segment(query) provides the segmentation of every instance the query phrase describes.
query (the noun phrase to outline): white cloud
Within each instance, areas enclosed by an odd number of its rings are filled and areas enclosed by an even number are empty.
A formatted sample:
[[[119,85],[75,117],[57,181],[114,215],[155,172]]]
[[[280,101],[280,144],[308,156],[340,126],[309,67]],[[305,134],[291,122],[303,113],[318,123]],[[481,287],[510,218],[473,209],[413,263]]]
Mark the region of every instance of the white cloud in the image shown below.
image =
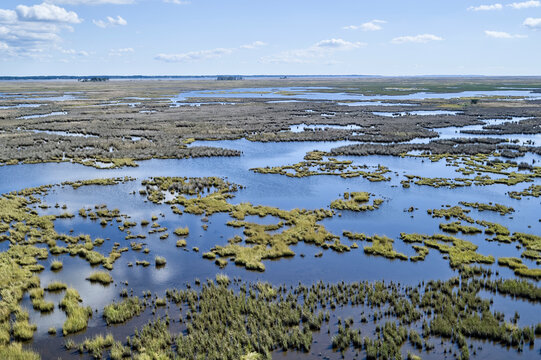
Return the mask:
[[[364,43],[358,42],[351,42],[341,39],[333,39],[335,38],[327,40],[323,40],[315,44],[314,46],[318,48],[330,48],[340,50],[346,50],[360,47],[365,45]]]
[[[48,0],[49,3],[63,4],[76,5],[91,5],[112,4],[121,5],[128,4],[132,4],[136,1],[134,0]]]
[[[486,5],[474,6],[469,7],[468,10],[473,11],[486,11],[501,10],[503,9],[503,5],[499,3],[495,3],[497,4]]]
[[[364,23],[360,25],[352,25],[343,27],[343,29],[350,30],[357,30],[359,29],[365,31],[377,31],[382,29],[381,23],[382,24],[386,23],[386,21],[376,19],[371,21]]]
[[[123,26],[127,25],[127,21],[120,16],[118,16],[115,18],[109,16],[104,20],[93,20],[93,23],[97,26],[102,28],[106,28],[112,26]]]
[[[48,3],[42,3],[42,4],[30,6],[20,5],[13,10],[9,9],[0,9],[0,42],[6,45],[3,49],[2,56],[17,56],[39,58],[50,57],[49,52],[54,49],[59,50],[58,43],[61,41],[60,34],[63,30],[73,31],[72,24],[77,24],[83,21],[76,13]],[[82,51],[79,55],[85,56]]]
[[[241,45],[240,48],[243,49],[254,49],[268,45],[264,42],[260,41],[255,41],[250,44]]]
[[[498,31],[494,31],[486,30],[485,32],[486,36],[499,39],[506,39],[521,38],[525,38],[528,36],[524,35],[514,34],[510,34],[506,32]]]
[[[394,38],[391,42],[396,44],[409,43],[427,43],[431,41],[441,41],[444,39],[440,37],[432,34],[418,34],[420,35],[410,36],[403,36]]]
[[[178,0],[162,0],[166,3],[170,3],[180,5],[185,5],[190,4],[190,1]]]
[[[338,51],[346,51],[351,50],[365,46],[365,43],[357,42],[351,42],[341,39],[334,39],[322,40],[307,48],[285,51],[278,54],[261,58],[260,61],[264,63],[310,63],[318,60],[325,59],[325,63],[330,63],[335,62],[327,57]]]
[[[70,23],[74,24],[79,23],[82,21],[75,12],[67,10],[52,4],[42,3],[43,4],[31,6],[19,5],[15,9],[20,20],[29,21],[44,21],[64,23]]]
[[[0,51],[5,50],[7,50],[9,47],[6,43],[2,42],[0,42]]]
[[[196,51],[189,52],[177,54],[158,54],[154,59],[166,62],[189,62],[199,60],[204,60],[222,57],[222,56],[231,54],[233,51],[233,49],[225,48],[216,48],[216,49]]]
[[[167,62],[189,62],[199,60],[204,60],[216,58],[232,54],[232,53],[241,49],[253,50],[268,45],[264,42],[260,41],[254,41],[253,43],[247,44],[242,45],[236,48],[218,48],[209,50],[193,51],[184,53],[174,54],[158,54],[154,59]]]
[[[16,22],[18,18],[16,12],[12,10],[8,10],[0,9],[0,23],[11,23]]]
[[[87,51],[78,50],[70,49],[64,49],[60,47],[58,47],[58,50],[62,53],[67,55],[71,55],[76,56],[86,57],[90,55]]]
[[[132,48],[121,48],[117,49],[111,49],[109,52],[109,56],[119,56],[128,55],[126,54],[134,53],[134,49]]]
[[[541,18],[532,18],[530,17],[524,20],[523,25],[532,29],[541,29]]]
[[[536,0],[529,0],[531,1],[517,2],[506,5],[508,6],[518,10],[523,9],[529,8],[540,7],[541,6],[541,2]]]

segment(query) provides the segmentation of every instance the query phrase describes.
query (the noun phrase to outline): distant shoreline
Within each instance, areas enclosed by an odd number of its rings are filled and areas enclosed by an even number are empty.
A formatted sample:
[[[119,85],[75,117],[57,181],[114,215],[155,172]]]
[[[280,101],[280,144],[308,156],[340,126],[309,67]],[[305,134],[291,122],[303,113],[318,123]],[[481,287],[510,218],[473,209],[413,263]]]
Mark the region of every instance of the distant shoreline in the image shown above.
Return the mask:
[[[168,75],[156,76],[134,75],[101,75],[79,76],[52,75],[50,76],[0,76],[0,81],[42,81],[47,80],[51,81],[60,80],[80,80],[94,77],[105,78],[109,80],[189,80],[193,79],[198,80],[216,80],[220,75]],[[328,75],[240,75],[244,80],[251,79],[288,79],[292,78],[299,79],[322,78],[488,78],[541,78],[541,75],[513,76],[467,75],[421,75],[399,76],[365,75]]]

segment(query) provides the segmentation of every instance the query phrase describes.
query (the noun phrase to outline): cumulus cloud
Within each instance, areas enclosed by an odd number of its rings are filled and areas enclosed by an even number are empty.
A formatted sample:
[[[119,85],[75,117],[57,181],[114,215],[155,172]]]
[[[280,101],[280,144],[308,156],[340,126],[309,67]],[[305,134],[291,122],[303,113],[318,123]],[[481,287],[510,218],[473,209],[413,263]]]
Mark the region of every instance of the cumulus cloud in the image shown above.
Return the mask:
[[[365,43],[357,42],[351,42],[341,39],[336,39],[332,39],[322,40],[307,48],[285,51],[278,54],[261,58],[261,62],[266,63],[310,63],[318,60],[325,59],[326,63],[333,62],[327,58],[337,51],[346,51],[356,49],[365,46]]]
[[[118,16],[115,18],[109,16],[104,20],[93,20],[93,23],[97,26],[103,28],[105,28],[113,26],[123,26],[127,25],[127,21],[120,16]]]
[[[118,49],[111,49],[109,52],[109,56],[123,56],[132,53],[134,53],[134,49],[132,48],[120,48]]]
[[[188,62],[200,60],[204,60],[222,57],[222,56],[231,54],[233,51],[232,49],[224,48],[216,48],[216,49],[196,51],[189,52],[177,54],[158,54],[154,59],[166,62]]]
[[[0,9],[0,23],[13,23],[17,21],[18,17],[17,18],[17,13],[13,10],[8,10]]]
[[[474,6],[470,6],[468,9],[468,10],[473,11],[486,11],[501,10],[503,9],[503,5],[499,3],[495,3],[497,4],[486,5]]]
[[[49,3],[63,4],[76,5],[92,5],[111,4],[122,5],[127,4],[131,4],[135,3],[135,0],[48,0]]]
[[[2,42],[0,42],[0,51],[3,50],[7,50],[9,47],[6,43]]]
[[[250,44],[241,45],[240,48],[243,49],[254,49],[268,45],[264,42],[260,41],[255,41]]]
[[[77,13],[65,9],[48,3],[42,3],[42,4],[30,6],[20,5],[13,9],[0,9],[0,42],[4,44],[2,56],[21,56],[39,58],[47,56],[51,49],[57,49],[57,44],[61,41],[60,34],[63,30],[73,30],[72,25],[82,22]]]
[[[512,34],[506,32],[486,30],[485,32],[486,36],[493,38],[502,39],[526,38],[527,37],[526,35]]]
[[[382,28],[381,24],[385,24],[387,22],[383,20],[378,20],[376,19],[371,21],[364,23],[360,25],[354,25],[346,26],[342,29],[351,30],[357,30],[359,29],[363,31],[377,31],[382,29]]]
[[[74,24],[79,23],[82,21],[75,12],[67,10],[52,4],[42,3],[42,4],[30,6],[19,5],[15,8],[19,19],[26,21],[44,21],[55,22],[70,23]]]
[[[524,20],[523,25],[529,28],[534,29],[541,29],[541,18],[532,18],[530,17]]]
[[[508,6],[518,10],[523,9],[538,7],[540,7],[541,6],[541,2],[536,0],[529,0],[531,1],[517,2],[506,5]]]
[[[394,38],[391,42],[395,44],[412,43],[427,43],[433,41],[442,41],[443,39],[444,38],[431,34],[418,34],[420,35],[410,36],[403,36]]]

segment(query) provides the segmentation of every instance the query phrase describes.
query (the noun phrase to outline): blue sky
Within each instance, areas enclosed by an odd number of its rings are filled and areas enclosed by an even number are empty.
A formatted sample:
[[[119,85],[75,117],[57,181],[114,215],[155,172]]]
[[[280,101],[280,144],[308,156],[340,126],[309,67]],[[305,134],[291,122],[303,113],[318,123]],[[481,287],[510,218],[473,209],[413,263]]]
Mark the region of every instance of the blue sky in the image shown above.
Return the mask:
[[[441,74],[456,75],[476,74],[485,75],[541,75],[541,0],[496,1],[352,0],[319,1],[214,0],[44,0],[35,1],[2,0],[0,4],[0,75],[88,75],[93,74],[146,75],[267,74],[344,74],[411,75]]]

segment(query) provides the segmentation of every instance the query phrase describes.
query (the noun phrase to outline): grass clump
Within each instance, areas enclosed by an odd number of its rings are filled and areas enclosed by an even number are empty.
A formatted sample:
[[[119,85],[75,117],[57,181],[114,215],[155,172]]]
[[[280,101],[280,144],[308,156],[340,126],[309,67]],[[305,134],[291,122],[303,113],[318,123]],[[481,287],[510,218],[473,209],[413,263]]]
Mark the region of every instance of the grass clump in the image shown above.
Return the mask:
[[[330,207],[337,210],[346,210],[359,212],[362,211],[371,211],[377,209],[383,201],[382,199],[374,199],[372,204],[363,204],[370,200],[370,193],[364,192],[345,192],[342,199],[335,200],[331,202]]]
[[[34,288],[29,291],[29,293],[32,303],[34,309],[43,313],[49,312],[53,311],[54,307],[54,303],[50,302],[44,300],[44,289],[40,288]]]
[[[429,252],[429,248],[425,246],[423,246],[413,245],[413,249],[416,251],[417,255],[410,257],[410,261],[416,262],[419,261],[423,261],[428,254]]]
[[[231,282],[230,278],[227,275],[223,274],[217,274],[216,277],[216,283],[219,285],[228,287]]]
[[[21,343],[11,343],[6,346],[0,346],[0,358],[8,360],[39,360],[41,359],[40,355],[30,350],[23,349]]]
[[[58,271],[62,269],[63,267],[63,263],[60,261],[56,260],[51,263],[51,270],[54,271]]]
[[[113,324],[121,323],[125,322],[138,315],[144,310],[144,306],[138,297],[129,297],[124,299],[118,303],[114,302],[104,308],[103,316],[106,321],[108,325]]]
[[[180,241],[179,239],[176,243],[176,247],[186,247],[187,245],[186,240],[182,239]]]
[[[88,324],[88,320],[92,315],[92,310],[90,306],[84,307],[80,306],[82,299],[76,289],[68,288],[59,306],[66,312],[67,318],[62,327],[62,333],[64,336],[84,330]]]
[[[533,269],[524,264],[520,258],[508,257],[503,257],[498,259],[498,263],[500,266],[504,266],[508,267],[514,271],[515,275],[520,276],[532,278],[537,280],[541,279],[541,269],[537,268]]]
[[[103,285],[107,285],[113,282],[113,279],[111,275],[107,272],[101,271],[93,272],[89,277],[85,278],[91,282],[97,282],[102,284]]]
[[[440,223],[439,228],[443,231],[452,233],[456,233],[460,232],[464,234],[473,234],[480,233],[483,231],[477,227],[460,224],[460,220],[456,222],[448,223]]]
[[[498,204],[493,204],[491,203],[487,204],[475,202],[476,203],[469,202],[465,202],[461,201],[460,204],[464,206],[471,207],[479,210],[480,211],[491,211],[500,213],[500,215],[505,215],[511,213],[515,211],[512,207],[508,207],[504,205]]]
[[[404,254],[397,252],[393,249],[394,240],[384,236],[375,235],[367,240],[372,242],[371,246],[364,247],[364,252],[369,255],[373,255],[382,256],[389,259],[393,259],[408,260],[408,257]]]
[[[541,195],[541,185],[531,185],[531,186],[527,188],[522,191],[512,191],[508,193],[511,198],[517,199],[519,200],[524,196],[540,197]]]
[[[36,324],[29,324],[29,313],[25,310],[18,310],[15,315],[15,320],[12,325],[13,337],[17,340],[24,341],[28,341],[32,339],[33,335],[37,328]]]
[[[178,236],[187,236],[189,234],[189,230],[188,227],[183,227],[185,228],[180,227],[174,230],[174,234]]]
[[[510,231],[504,226],[500,224],[486,221],[479,221],[479,219],[476,223],[478,224],[486,227],[485,231],[485,235],[486,234],[490,235],[495,234],[499,236],[508,236],[510,235]]]
[[[51,292],[57,292],[62,291],[67,289],[67,285],[64,283],[56,281],[52,282],[44,289]]]
[[[165,266],[167,261],[166,260],[165,258],[160,256],[156,256],[155,259],[155,263],[156,267],[161,267]]]
[[[63,335],[65,336],[69,334],[78,332],[87,328],[88,320],[92,315],[92,309],[89,307],[83,307],[79,304],[83,301],[76,289],[68,288],[65,295],[60,304],[60,307],[67,313],[67,318],[62,327]]]
[[[85,339],[82,345],[84,349],[90,353],[94,358],[102,358],[102,354],[105,349],[111,347],[116,342],[111,334],[107,334],[105,337],[101,334],[89,339]]]
[[[494,263],[494,257],[482,255],[476,252],[478,246],[468,241],[454,237],[438,234],[437,234],[430,237],[430,239],[424,241],[424,244],[430,248],[434,248],[449,256],[449,260],[450,266],[454,268],[463,265],[473,263],[483,263],[490,264]]]

